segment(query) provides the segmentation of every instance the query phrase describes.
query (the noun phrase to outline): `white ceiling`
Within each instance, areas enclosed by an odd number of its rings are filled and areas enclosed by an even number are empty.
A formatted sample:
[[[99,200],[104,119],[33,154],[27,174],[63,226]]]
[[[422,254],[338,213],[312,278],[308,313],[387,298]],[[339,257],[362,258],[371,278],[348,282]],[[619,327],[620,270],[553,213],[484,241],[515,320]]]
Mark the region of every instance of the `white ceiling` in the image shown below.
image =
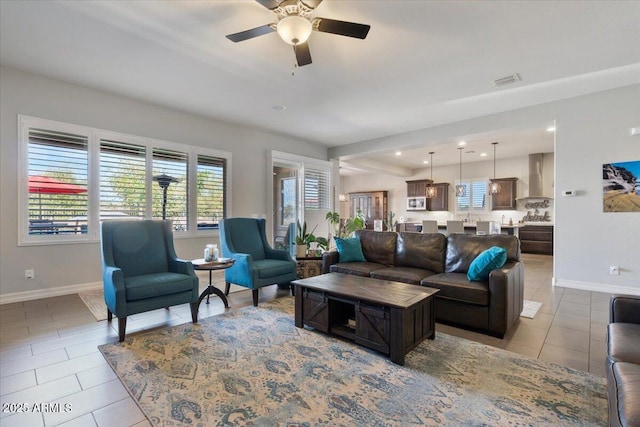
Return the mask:
[[[314,32],[309,41],[313,64],[294,70],[294,51],[274,33],[239,43],[230,42],[225,35],[277,21],[277,16],[253,0],[173,1],[0,1],[0,63],[6,65],[217,119],[289,135],[334,147],[640,82],[640,1],[376,1],[324,0],[312,16],[371,24],[371,30],[365,40]],[[523,148],[533,135],[544,135],[553,147],[553,137],[544,134],[545,123],[532,130],[501,130],[492,135],[466,136],[476,141],[478,151],[491,150],[490,140],[500,140],[499,157],[509,156],[508,141],[520,140]],[[429,150],[405,153],[402,160],[382,152],[362,161],[399,162],[409,168],[420,167]],[[492,80],[517,72],[523,81],[505,87],[495,88]],[[287,106],[283,112],[272,108],[277,105]],[[452,162],[441,156],[437,164]],[[457,161],[457,151],[447,149]],[[458,141],[440,141],[441,146]],[[437,144],[431,150],[443,152]]]

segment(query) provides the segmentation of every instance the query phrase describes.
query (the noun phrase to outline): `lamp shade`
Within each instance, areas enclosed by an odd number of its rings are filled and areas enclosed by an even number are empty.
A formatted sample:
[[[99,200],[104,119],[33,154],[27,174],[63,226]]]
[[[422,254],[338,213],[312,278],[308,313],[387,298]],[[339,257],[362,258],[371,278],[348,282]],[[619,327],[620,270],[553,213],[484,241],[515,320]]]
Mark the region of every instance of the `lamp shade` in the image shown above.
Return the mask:
[[[493,179],[490,184],[489,190],[490,194],[499,194],[501,189],[501,187],[499,183],[495,181],[496,175],[496,147],[498,143],[499,142],[492,142],[494,154],[493,157]]]
[[[287,43],[291,45],[296,45],[304,43],[307,41],[312,31],[312,25],[310,21],[303,17],[296,15],[291,15],[283,18],[278,22],[276,30],[280,37]]]
[[[426,190],[426,195],[425,193],[426,198],[433,198],[437,197],[437,189],[433,184],[433,156],[434,152],[430,152],[430,167],[431,171],[430,180],[431,182],[427,185]]]

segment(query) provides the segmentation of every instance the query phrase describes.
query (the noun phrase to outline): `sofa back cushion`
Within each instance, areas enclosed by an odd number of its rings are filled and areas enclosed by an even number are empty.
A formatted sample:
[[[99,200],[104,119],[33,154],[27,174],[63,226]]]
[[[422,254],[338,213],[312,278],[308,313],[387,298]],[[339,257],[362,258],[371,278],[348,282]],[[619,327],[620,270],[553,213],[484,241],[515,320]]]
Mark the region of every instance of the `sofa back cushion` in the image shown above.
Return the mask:
[[[402,267],[411,267],[425,269],[436,273],[440,273],[444,272],[447,241],[445,235],[438,233],[427,233],[401,232],[398,236],[396,254],[395,265]]]
[[[367,261],[387,265],[394,265],[397,236],[397,232],[383,232],[368,230],[356,230],[356,236],[360,238],[363,254]]]
[[[520,260],[520,243],[517,237],[509,235],[484,235],[462,234],[452,234],[448,236],[445,272],[463,273],[467,273],[471,263],[479,254],[493,246],[498,246],[504,248],[507,253],[507,262],[514,262]]]

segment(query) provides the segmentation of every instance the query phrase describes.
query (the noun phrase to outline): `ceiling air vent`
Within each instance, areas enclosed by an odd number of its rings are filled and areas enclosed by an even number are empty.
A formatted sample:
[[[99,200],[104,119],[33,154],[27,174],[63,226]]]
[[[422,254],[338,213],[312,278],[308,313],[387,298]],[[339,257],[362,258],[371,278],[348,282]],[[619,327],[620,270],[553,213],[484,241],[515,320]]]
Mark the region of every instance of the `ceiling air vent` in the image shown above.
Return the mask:
[[[497,79],[493,81],[494,86],[498,87],[507,85],[515,83],[520,81],[521,80],[520,75],[516,73],[511,75],[500,78]]]

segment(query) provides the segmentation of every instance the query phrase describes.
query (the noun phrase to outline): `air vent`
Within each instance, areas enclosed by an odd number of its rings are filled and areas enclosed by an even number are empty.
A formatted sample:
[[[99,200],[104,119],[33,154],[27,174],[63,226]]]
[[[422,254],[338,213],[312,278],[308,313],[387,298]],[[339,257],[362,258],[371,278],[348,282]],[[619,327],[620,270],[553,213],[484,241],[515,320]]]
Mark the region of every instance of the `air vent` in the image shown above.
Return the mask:
[[[520,81],[521,80],[520,75],[516,73],[511,75],[500,78],[497,79],[493,81],[494,86],[498,87],[515,83]]]

